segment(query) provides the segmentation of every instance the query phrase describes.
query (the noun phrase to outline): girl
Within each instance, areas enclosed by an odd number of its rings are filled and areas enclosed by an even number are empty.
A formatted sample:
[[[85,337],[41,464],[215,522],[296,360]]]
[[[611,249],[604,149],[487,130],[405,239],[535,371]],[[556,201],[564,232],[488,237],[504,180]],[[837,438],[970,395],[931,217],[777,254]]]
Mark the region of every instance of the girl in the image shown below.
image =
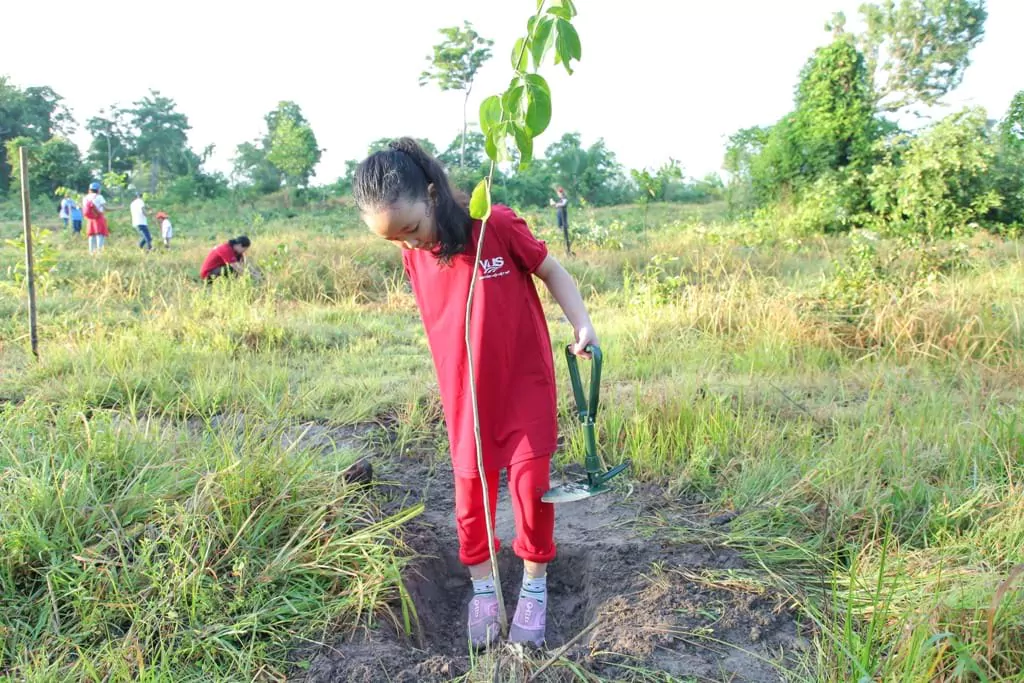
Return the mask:
[[[506,468],[517,525],[513,550],[524,562],[524,578],[510,633],[511,641],[539,645],[544,642],[546,614],[546,566],[555,556],[553,506],[540,500],[549,487],[549,463],[557,443],[557,411],[551,338],[532,276],[544,282],[575,329],[575,354],[587,358],[586,346],[599,343],[582,298],[572,278],[533,235],[524,220],[507,207],[495,205],[489,218],[474,298],[472,338],[484,463],[493,520],[500,471]],[[498,606],[490,567],[482,490],[478,477],[471,399],[468,385],[464,317],[480,224],[469,216],[466,197],[450,188],[444,169],[412,139],[404,138],[364,160],[356,169],[353,191],[363,219],[371,231],[403,248],[403,263],[421,313],[438,378],[455,475],[455,509],[461,561],[469,567],[474,593],[467,610],[470,642],[477,647],[493,644],[498,634]]]
[[[90,254],[98,254],[102,251],[106,238],[109,234],[105,212],[105,199],[99,192],[101,188],[100,183],[92,182],[89,186],[89,191],[83,199],[83,210],[88,223],[87,231]]]
[[[201,265],[200,272],[201,279],[208,283],[212,282],[217,277],[228,275],[239,275],[244,272],[245,264],[245,254],[251,245],[250,239],[246,235],[241,235],[211,249]]]
[[[168,215],[164,212],[158,212],[156,215],[157,220],[161,222],[161,233],[165,248],[169,248],[171,238],[173,237],[173,227]]]

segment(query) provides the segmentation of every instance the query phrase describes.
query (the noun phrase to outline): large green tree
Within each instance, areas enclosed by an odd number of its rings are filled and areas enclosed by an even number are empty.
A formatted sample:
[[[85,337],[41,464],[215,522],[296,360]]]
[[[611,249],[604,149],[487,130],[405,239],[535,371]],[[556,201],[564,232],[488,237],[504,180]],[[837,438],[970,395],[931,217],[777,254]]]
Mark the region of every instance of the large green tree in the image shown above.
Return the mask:
[[[970,52],[983,38],[987,12],[984,0],[898,0],[885,0],[881,2],[864,4],[860,9],[868,27],[859,39],[873,83],[875,103],[879,110],[891,112],[918,105],[932,105],[960,84],[970,61]]]
[[[23,137],[41,145],[52,138],[65,136],[73,132],[75,123],[61,96],[46,86],[21,89],[5,77],[0,76],[0,193],[6,193],[9,187],[14,164],[9,163],[8,148],[7,142],[15,138]]]
[[[19,136],[5,141],[6,154],[12,159],[16,158],[20,147],[26,148],[29,164],[29,181],[34,195],[52,197],[58,188],[82,188],[88,183],[89,173],[82,161],[80,151],[76,145],[63,137],[53,137],[41,143],[28,136]],[[13,164],[11,178],[14,183],[20,183],[20,169],[18,164]]]
[[[97,115],[87,120],[86,128],[93,138],[87,154],[88,162],[96,169],[100,169],[108,173],[113,172],[124,173],[132,170],[135,151],[135,138],[131,131],[130,112],[115,105],[99,111]]]
[[[262,138],[238,145],[234,159],[234,175],[237,180],[261,193],[268,193],[281,188],[284,183],[294,189],[307,185],[322,154],[312,129],[297,103],[290,101],[280,101],[274,110],[265,115],[266,131]]]
[[[287,185],[293,189],[305,187],[308,183],[321,156],[315,135],[309,125],[292,117],[285,116],[278,119],[271,135],[267,160],[282,173]]]
[[[1024,90],[1017,92],[1012,100],[1004,118],[1000,122],[996,131],[996,146],[997,154],[993,172],[993,186],[1001,198],[1000,206],[993,211],[992,219],[1004,224],[1024,225]]]
[[[624,178],[622,168],[617,161],[615,155],[601,138],[587,148],[583,147],[579,133],[566,133],[557,141],[548,146],[545,152],[545,157],[552,171],[555,183],[565,188],[571,200],[583,199],[590,204],[610,204],[622,198],[621,194],[624,187]]]
[[[136,137],[135,152],[138,159],[150,166],[149,192],[156,192],[161,170],[166,169],[174,175],[184,175],[189,172],[190,161],[187,135],[190,128],[187,116],[177,110],[176,103],[171,99],[160,94],[159,91],[151,90],[148,95],[135,103],[129,112]]]
[[[875,115],[873,98],[867,66],[851,35],[845,32],[841,23],[834,24],[835,37],[830,44],[818,49],[802,69],[795,95],[794,110],[769,128],[751,128],[740,131],[731,138],[725,160],[725,167],[732,175],[730,197],[743,203],[750,198],[757,204],[799,199],[803,191],[828,175],[847,188],[843,201],[851,212],[866,206],[867,193],[856,184],[845,181],[868,171],[871,166],[874,142],[880,134],[883,125]]]
[[[464,92],[462,144],[459,162],[460,167],[466,167],[465,153],[468,125],[467,108],[474,81],[479,69],[491,56],[490,48],[494,41],[482,38],[467,20],[462,27],[441,28],[440,33],[445,37],[442,42],[434,46],[432,55],[426,57],[431,65],[429,69],[422,72],[419,81],[422,86],[434,81],[442,91],[460,91]]]

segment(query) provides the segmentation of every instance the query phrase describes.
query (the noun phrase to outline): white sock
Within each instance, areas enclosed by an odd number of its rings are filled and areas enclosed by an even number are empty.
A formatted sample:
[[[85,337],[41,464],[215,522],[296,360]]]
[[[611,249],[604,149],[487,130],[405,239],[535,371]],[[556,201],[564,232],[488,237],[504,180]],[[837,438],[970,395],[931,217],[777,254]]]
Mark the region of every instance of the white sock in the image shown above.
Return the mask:
[[[524,572],[523,580],[520,595],[520,599],[527,598],[531,598],[536,600],[542,604],[546,602],[546,576],[536,577],[531,577]]]
[[[472,579],[474,594],[476,596],[494,595],[496,593],[495,584],[492,576],[487,576],[486,578],[480,579]]]

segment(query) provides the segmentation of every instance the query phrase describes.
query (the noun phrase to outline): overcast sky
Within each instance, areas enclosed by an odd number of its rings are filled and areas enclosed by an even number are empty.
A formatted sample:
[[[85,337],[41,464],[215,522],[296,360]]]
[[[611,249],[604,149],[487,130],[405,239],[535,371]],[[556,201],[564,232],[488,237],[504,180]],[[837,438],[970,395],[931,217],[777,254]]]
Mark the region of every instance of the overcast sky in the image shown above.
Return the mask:
[[[34,3],[9,1],[0,12],[4,26],[0,50],[0,71],[20,86],[49,85],[65,97],[80,123],[111,102],[127,105],[153,88],[174,99],[191,122],[190,141],[196,151],[215,143],[214,169],[228,171],[235,146],[262,133],[264,114],[285,98],[299,102],[325,151],[315,180],[328,183],[344,173],[344,160],[363,156],[369,140],[405,134],[429,138],[442,148],[460,131],[462,96],[417,85],[439,28],[470,20],[481,34],[494,40],[494,58],[483,67],[470,102],[471,122],[480,101],[508,84],[512,43],[523,33],[535,0],[385,0],[334,2],[298,0],[263,5],[272,11],[257,11],[251,2],[216,0],[152,3],[117,0],[89,3],[54,0]],[[771,123],[790,109],[797,75],[814,48],[830,40],[823,26],[835,10],[844,10],[854,28],[858,0],[627,0],[576,0],[583,56],[573,77],[557,66],[545,69],[553,94],[553,124],[536,145],[541,151],[565,131],[580,131],[586,144],[602,136],[626,167],[656,166],[671,157],[681,160],[688,174],[697,175],[720,168],[726,136],[741,127]],[[1024,88],[1024,0],[990,0],[986,37],[975,52],[964,83],[949,102],[985,106],[993,117],[1002,116],[1014,92]],[[80,133],[74,139],[84,147],[89,139]]]

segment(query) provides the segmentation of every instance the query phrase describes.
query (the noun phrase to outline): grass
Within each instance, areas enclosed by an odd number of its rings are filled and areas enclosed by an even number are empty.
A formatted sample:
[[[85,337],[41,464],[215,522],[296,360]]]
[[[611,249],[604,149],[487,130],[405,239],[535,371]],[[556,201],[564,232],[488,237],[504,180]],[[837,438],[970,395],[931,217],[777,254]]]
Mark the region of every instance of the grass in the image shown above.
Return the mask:
[[[415,618],[402,604],[400,526],[415,510],[386,518],[367,494],[338,477],[354,455],[302,451],[279,438],[285,426],[315,419],[331,426],[385,420],[394,431],[390,449],[445,448],[429,355],[396,250],[365,235],[349,208],[293,217],[245,211],[177,216],[173,249],[142,256],[120,225],[103,257],[88,259],[83,241],[59,233],[43,237],[39,252],[51,269],[39,276],[41,362],[28,355],[23,297],[14,265],[0,285],[0,545],[0,670],[13,680],[271,680],[288,670],[288,653],[329,633],[391,619],[403,628]],[[825,681],[1024,681],[1024,602],[1019,591],[1024,554],[1024,417],[1024,273],[1019,242],[982,236],[927,247],[856,236],[794,236],[723,221],[718,207],[651,207],[645,232],[638,206],[577,212],[579,258],[565,261],[587,299],[606,353],[600,438],[609,461],[630,457],[637,477],[704,500],[711,510],[737,512],[732,524],[702,537],[742,550],[765,580],[789,592],[818,634],[797,678]],[[214,240],[244,231],[251,235],[266,284],[224,283],[207,291],[194,280],[197,266]],[[549,215],[536,215],[531,224],[561,253]],[[555,345],[572,333],[546,298]],[[213,420],[244,413],[245,429],[227,435]],[[580,434],[572,431],[563,459],[582,459]],[[18,263],[16,244],[0,248],[4,263]],[[17,236],[16,224],[0,224],[5,239]]]

